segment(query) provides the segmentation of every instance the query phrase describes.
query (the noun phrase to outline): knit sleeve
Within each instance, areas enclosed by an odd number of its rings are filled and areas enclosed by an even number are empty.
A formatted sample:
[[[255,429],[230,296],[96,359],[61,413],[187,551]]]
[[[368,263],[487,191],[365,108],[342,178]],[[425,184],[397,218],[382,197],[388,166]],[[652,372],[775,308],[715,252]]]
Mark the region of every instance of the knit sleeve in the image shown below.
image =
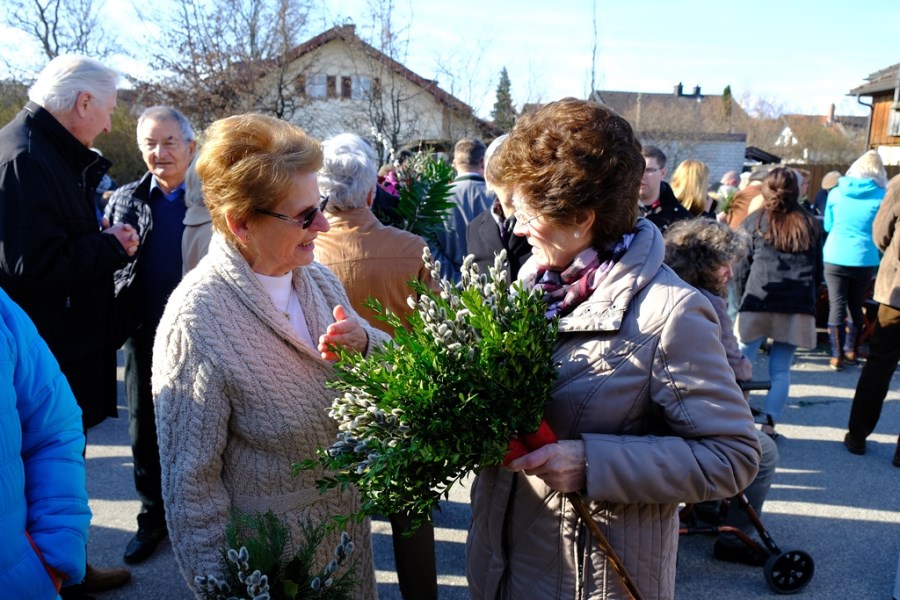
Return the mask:
[[[169,322],[164,318],[157,333],[153,361],[153,388],[162,474],[162,486],[170,538],[181,571],[192,587],[195,576],[222,575],[221,554],[225,541],[224,535],[231,504],[222,479],[223,465],[231,407],[227,392],[223,367],[210,360],[194,342],[192,336],[201,336],[203,330],[186,322]]]

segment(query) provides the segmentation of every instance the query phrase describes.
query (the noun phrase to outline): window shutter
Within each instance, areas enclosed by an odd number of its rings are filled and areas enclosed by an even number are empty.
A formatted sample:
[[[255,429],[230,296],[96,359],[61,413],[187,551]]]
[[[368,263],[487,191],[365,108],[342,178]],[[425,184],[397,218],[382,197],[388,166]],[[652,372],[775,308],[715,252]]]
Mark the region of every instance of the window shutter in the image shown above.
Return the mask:
[[[352,92],[352,82],[351,77],[347,76],[341,76],[341,99],[350,99]]]
[[[336,83],[336,76],[328,75],[327,78],[327,98],[337,98]]]
[[[887,136],[900,137],[900,102],[894,102],[888,116]]]

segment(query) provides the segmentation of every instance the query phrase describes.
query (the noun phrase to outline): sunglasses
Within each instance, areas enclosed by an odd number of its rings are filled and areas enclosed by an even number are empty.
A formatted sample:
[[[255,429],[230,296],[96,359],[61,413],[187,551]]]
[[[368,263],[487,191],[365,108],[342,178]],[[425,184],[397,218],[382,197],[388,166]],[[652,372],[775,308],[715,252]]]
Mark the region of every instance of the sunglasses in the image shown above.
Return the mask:
[[[318,212],[324,212],[329,200],[329,196],[320,196],[320,203],[316,206],[311,207],[296,217],[293,217],[259,208],[255,209],[255,212],[282,220],[288,222],[300,225],[302,229],[308,229],[314,220]]]

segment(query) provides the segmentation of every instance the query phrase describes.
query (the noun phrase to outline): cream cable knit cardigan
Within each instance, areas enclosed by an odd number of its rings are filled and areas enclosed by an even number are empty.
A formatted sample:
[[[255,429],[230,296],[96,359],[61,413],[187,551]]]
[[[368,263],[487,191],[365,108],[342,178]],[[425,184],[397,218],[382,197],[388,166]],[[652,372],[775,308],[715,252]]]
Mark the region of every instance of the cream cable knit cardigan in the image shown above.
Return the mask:
[[[193,590],[194,576],[221,573],[221,555],[228,516],[236,508],[247,514],[271,510],[289,526],[294,541],[301,541],[300,525],[308,516],[316,523],[338,514],[348,514],[359,506],[356,492],[318,494],[314,484],[319,472],[305,472],[296,477],[291,474],[291,462],[313,457],[316,447],[328,447],[336,437],[336,425],[325,413],[336,393],[323,385],[332,374],[332,365],[300,341],[281,311],[277,309],[239,251],[217,233],[213,238],[208,256],[185,277],[170,297],[155,338],[152,379],[162,471],[162,484],[170,537],[181,571]],[[332,309],[338,303],[355,316],[338,279],[322,265],[314,263],[294,270],[293,283],[315,341],[333,320]],[[376,598],[369,520],[348,526],[356,547],[357,575],[361,581],[356,598]],[[318,563],[324,568],[338,539],[336,534],[323,542]],[[388,339],[385,334],[365,323],[370,348]]]

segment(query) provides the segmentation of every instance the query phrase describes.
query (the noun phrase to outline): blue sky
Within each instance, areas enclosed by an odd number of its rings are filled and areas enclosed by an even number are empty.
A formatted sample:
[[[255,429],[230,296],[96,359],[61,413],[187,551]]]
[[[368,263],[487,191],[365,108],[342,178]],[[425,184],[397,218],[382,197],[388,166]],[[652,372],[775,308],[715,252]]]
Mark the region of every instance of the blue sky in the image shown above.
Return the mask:
[[[621,91],[669,92],[681,81],[688,90],[699,84],[704,93],[719,94],[729,83],[736,98],[746,95],[761,98],[788,111],[822,115],[835,102],[838,114],[864,114],[868,111],[844,95],[870,73],[900,61],[900,0],[794,0],[741,2],[730,0],[596,0],[597,50],[596,88]],[[554,2],[495,0],[441,2],[396,0],[395,21],[408,27],[409,46],[405,64],[423,76],[435,77],[439,57],[468,48],[470,55],[482,54],[476,68],[478,84],[470,95],[463,85],[459,94],[485,117],[492,107],[499,70],[506,65],[512,82],[514,101],[519,105],[527,101],[550,100],[569,95],[584,97],[589,90],[594,29],[594,0],[558,0]],[[367,0],[332,0],[327,4],[334,17],[349,16],[362,28]]]
[[[515,105],[570,96],[586,97],[590,89],[596,5],[597,64],[594,74],[597,89],[668,93],[680,82],[689,90],[698,84],[705,94],[719,94],[729,84],[736,99],[760,99],[787,112],[823,115],[834,102],[838,114],[867,114],[867,110],[845,95],[869,74],[900,61],[900,0],[756,0],[752,2],[729,0],[557,0],[553,2],[529,0],[394,0],[394,26],[407,43],[400,60],[419,75],[437,79],[442,87],[474,107],[480,116],[489,117],[501,68],[508,68]],[[310,25],[309,37],[350,18],[363,36],[371,26],[368,7],[372,0],[318,0],[322,6]],[[142,40],[147,31],[138,24],[129,0],[107,0],[107,11],[120,20],[120,38]],[[0,52],[22,52],[21,44],[7,33]],[[121,61],[114,66],[126,71],[142,70],[143,64]]]

